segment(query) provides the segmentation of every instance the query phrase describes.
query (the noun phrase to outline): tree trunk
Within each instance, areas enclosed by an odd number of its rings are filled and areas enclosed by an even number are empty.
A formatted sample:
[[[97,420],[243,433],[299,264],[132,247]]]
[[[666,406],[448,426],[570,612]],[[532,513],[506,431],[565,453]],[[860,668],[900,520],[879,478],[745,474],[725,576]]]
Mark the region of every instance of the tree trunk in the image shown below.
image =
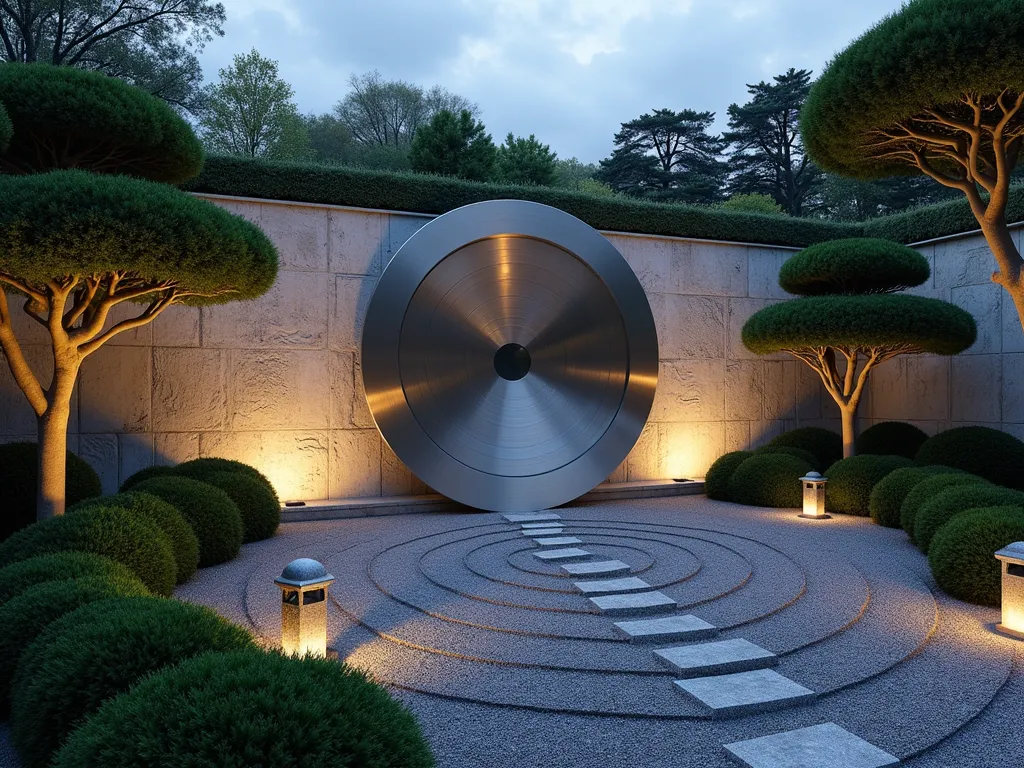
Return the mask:
[[[70,412],[70,403],[66,402],[51,404],[46,413],[37,419],[38,435],[38,474],[37,521],[64,514],[65,509],[67,430]]]
[[[842,423],[843,451],[843,457],[848,458],[855,455],[856,423],[856,417],[857,403],[851,403],[841,407]]]
[[[999,272],[992,275],[993,281],[1003,286],[1012,299],[1016,308],[1019,320],[1024,329],[1024,281],[1022,273],[1024,262],[1013,240],[1004,215],[993,221],[980,220],[982,231],[999,267]]]

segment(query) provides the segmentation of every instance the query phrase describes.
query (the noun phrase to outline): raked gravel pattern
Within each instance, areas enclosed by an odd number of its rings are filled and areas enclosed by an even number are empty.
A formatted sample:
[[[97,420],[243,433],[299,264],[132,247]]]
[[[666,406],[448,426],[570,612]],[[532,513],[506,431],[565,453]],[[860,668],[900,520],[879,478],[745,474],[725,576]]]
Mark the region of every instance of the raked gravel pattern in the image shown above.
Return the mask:
[[[900,532],[881,528],[864,519],[837,516],[827,521],[800,520],[793,510],[765,510],[709,501],[700,496],[576,505],[557,510],[566,535],[580,539],[591,561],[621,560],[630,572],[680,604],[669,616],[691,614],[720,628],[715,640],[743,639],[779,656],[773,670],[818,694],[810,704],[714,721],[703,706],[675,688],[676,676],[652,651],[682,643],[631,643],[597,607],[573,585],[581,578],[533,555],[542,549],[499,514],[427,514],[288,524],[270,541],[245,546],[238,560],[201,571],[176,596],[212,607],[273,643],[280,637],[280,596],[273,580],[294,557],[319,558],[337,579],[330,591],[329,642],[345,660],[374,674],[417,714],[442,768],[588,766],[607,768],[690,768],[733,765],[722,745],[831,721],[914,767],[1024,765],[1024,733],[1018,725],[1024,682],[1020,664],[1023,644],[990,632],[999,612],[959,603],[936,590],[925,559]]]

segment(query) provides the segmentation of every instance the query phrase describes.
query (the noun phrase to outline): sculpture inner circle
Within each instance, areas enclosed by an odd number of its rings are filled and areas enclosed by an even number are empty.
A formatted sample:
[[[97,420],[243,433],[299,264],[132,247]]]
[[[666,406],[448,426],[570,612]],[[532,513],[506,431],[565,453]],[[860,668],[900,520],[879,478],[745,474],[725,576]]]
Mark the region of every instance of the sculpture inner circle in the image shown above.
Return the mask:
[[[647,297],[626,262],[607,240],[580,220],[551,207],[519,201],[496,201],[463,207],[428,223],[401,248],[385,271],[370,302],[363,334],[362,368],[368,401],[381,433],[398,456],[425,482],[452,498],[472,506],[501,511],[541,509],[571,500],[608,477],[632,448],[649,414],[657,378],[657,339]]]

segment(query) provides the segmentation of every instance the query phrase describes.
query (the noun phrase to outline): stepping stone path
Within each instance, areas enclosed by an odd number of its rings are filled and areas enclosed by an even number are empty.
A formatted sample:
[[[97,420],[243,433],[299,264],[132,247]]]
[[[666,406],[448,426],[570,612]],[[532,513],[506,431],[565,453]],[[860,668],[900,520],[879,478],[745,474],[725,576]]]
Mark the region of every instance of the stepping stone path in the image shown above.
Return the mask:
[[[773,653],[744,639],[731,639],[719,641],[687,645],[657,650],[653,652],[663,663],[682,677],[696,677],[731,673],[765,668],[777,664],[778,657]]]
[[[559,535],[559,534],[563,533],[564,528],[558,527],[560,528],[540,529],[530,529],[521,531],[521,535],[530,537]]]
[[[705,706],[714,718],[769,711],[807,702],[817,697],[813,692],[769,668],[751,671],[679,680],[674,681],[676,686]]]
[[[572,575],[613,575],[623,573],[629,573],[631,569],[629,565],[618,560],[609,560],[611,561],[588,562],[571,564],[562,566],[562,570]]]
[[[581,539],[574,537],[556,537],[552,538],[535,538],[533,539],[535,543],[541,546],[565,546],[579,544],[583,543]]]
[[[503,518],[510,523],[526,523],[556,520],[560,520],[561,516],[555,513],[545,512],[533,512],[531,513],[513,513],[503,515]]]
[[[833,723],[823,724],[725,745],[725,749],[746,768],[882,768],[899,765],[898,759]]]
[[[613,594],[589,598],[590,602],[600,609],[605,615],[641,615],[675,610],[678,606],[677,602],[660,591],[652,591],[633,594]]]
[[[588,558],[593,554],[588,551],[577,548],[565,548],[567,549],[545,550],[534,552],[534,557],[544,561],[558,561],[579,560]]]
[[[711,624],[693,615],[679,615],[668,617],[630,621],[615,622],[615,628],[619,633],[634,642],[664,642],[684,639],[697,640],[712,637],[718,634],[718,628]]]
[[[641,579],[634,577],[628,578],[574,582],[574,586],[583,593],[589,595],[599,595],[615,593],[626,593],[643,591],[651,589],[651,585]]]
[[[562,528],[564,523],[553,521],[550,522],[542,522],[522,523],[521,527],[524,531],[528,530],[539,529]]]

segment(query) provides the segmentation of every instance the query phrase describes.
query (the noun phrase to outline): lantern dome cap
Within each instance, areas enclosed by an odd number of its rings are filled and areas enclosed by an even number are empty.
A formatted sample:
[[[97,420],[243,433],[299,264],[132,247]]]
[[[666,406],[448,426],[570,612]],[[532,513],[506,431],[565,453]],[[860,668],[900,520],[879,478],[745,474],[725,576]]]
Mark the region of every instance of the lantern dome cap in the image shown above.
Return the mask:
[[[827,480],[821,474],[815,471],[811,471],[804,477],[800,478],[801,481],[822,481]]]
[[[334,577],[328,573],[324,565],[318,561],[308,558],[299,558],[288,564],[284,569],[280,577],[275,579],[275,583],[288,586],[300,587],[317,583],[333,581]]]

